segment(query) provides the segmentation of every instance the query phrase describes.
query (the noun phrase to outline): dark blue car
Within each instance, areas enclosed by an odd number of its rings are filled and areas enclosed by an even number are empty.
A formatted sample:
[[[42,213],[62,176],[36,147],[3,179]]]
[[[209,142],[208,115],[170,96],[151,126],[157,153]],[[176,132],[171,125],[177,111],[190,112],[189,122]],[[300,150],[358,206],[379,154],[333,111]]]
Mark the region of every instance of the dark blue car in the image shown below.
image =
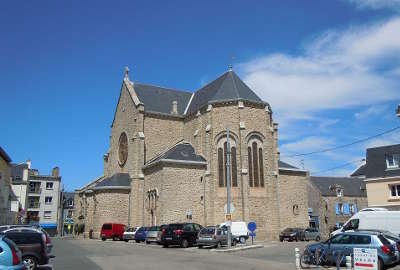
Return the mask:
[[[301,259],[301,265],[316,265],[316,259],[315,254],[318,248],[321,258],[318,264],[323,264],[334,265],[338,259],[341,265],[345,265],[345,256],[352,256],[354,248],[366,248],[377,249],[378,257],[378,269],[381,270],[388,266],[391,266],[397,263],[398,252],[395,243],[387,239],[384,234],[377,232],[363,232],[360,231],[356,232],[347,232],[338,234],[324,242],[308,245]]]
[[[150,227],[141,227],[136,231],[134,239],[136,243],[143,242],[145,242],[147,234],[148,230],[149,232]]]

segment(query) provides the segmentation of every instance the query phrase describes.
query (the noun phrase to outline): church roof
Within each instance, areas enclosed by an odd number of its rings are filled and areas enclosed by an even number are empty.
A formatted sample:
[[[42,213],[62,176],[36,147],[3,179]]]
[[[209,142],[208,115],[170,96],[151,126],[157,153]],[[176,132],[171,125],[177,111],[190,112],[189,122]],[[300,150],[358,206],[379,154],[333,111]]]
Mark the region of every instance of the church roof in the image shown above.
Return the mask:
[[[172,163],[188,164],[197,165],[206,165],[207,163],[205,158],[200,155],[196,154],[194,147],[190,143],[184,142],[180,142],[171,148],[150,160],[145,164],[144,168],[148,168],[161,162]]]
[[[278,165],[279,169],[289,169],[298,170],[300,169],[296,167],[280,160],[278,160]]]
[[[171,115],[173,101],[177,101],[178,111],[178,116],[182,116],[193,113],[206,105],[221,102],[238,101],[240,100],[253,102],[268,105],[267,103],[263,101],[241,80],[236,73],[230,70],[219,77],[193,93],[140,83],[134,83],[133,88],[140,102],[144,104],[144,110],[148,112],[152,112]]]
[[[100,182],[97,184],[92,188],[94,190],[99,189],[126,188],[130,188],[131,180],[131,179],[128,173],[117,173],[113,175],[113,176],[105,178]]]
[[[166,114],[171,114],[172,106],[172,101],[177,101],[178,111],[178,115],[183,115],[191,97],[192,93],[150,85],[138,83],[134,83],[133,87],[139,99],[145,106],[145,111],[161,113]]]
[[[187,113],[189,114],[196,111],[205,105],[214,103],[218,102],[231,101],[245,100],[263,104],[267,104],[258,97],[237,75],[236,73],[230,70],[211,82],[195,92],[192,100],[189,105]]]

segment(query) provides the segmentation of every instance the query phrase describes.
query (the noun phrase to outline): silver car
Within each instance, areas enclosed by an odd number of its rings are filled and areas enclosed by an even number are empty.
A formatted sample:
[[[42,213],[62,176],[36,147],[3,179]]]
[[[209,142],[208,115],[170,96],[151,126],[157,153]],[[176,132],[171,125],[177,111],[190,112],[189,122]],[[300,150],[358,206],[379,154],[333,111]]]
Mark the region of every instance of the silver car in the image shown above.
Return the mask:
[[[154,243],[158,243],[159,242],[159,238],[158,238],[160,230],[161,232],[161,227],[159,226],[152,226],[147,233],[145,243],[146,241],[146,244]]]
[[[308,241],[311,240],[319,241],[321,240],[321,236],[319,230],[316,228],[308,228],[304,230],[304,235],[302,240]]]
[[[198,238],[196,242],[199,248],[203,248],[203,246],[212,246],[218,248],[224,245],[227,245],[228,239],[228,233],[227,228],[223,226],[223,227],[218,228],[217,226],[207,226],[209,227],[202,228],[199,233]],[[232,241],[232,245],[236,245],[236,241],[234,238]]]

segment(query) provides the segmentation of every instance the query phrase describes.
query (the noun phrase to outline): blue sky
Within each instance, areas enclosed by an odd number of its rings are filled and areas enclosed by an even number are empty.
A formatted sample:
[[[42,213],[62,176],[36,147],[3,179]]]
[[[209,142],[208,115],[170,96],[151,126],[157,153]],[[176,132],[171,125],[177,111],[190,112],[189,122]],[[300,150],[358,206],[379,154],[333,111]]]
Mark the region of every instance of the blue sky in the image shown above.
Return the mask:
[[[294,153],[302,153],[327,148],[367,137],[400,125],[400,121],[393,112],[400,100],[400,1],[370,0],[340,0],[335,1],[201,1],[68,1],[2,2],[0,10],[0,97],[2,112],[0,143],[16,163],[32,158],[32,165],[44,174],[50,173],[52,167],[59,165],[65,187],[69,190],[79,187],[103,173],[102,155],[108,151],[110,127],[122,80],[124,66],[129,65],[131,80],[181,89],[194,90],[226,71],[234,54],[234,70],[273,108],[274,118],[280,125],[280,147],[282,159],[322,175],[346,175],[356,167],[357,163],[336,170],[324,171],[347,162],[360,160],[365,154],[366,147],[400,142],[399,131],[345,149],[301,158],[288,157]]]

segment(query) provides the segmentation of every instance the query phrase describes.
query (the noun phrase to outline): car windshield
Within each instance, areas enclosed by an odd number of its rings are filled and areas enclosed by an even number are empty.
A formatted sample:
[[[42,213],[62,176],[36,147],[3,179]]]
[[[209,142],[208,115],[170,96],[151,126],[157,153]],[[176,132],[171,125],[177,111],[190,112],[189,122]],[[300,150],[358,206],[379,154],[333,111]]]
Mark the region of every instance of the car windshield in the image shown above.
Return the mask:
[[[150,228],[150,231],[159,231],[160,229],[160,227],[156,226],[154,226]]]
[[[215,232],[216,227],[206,227],[202,229],[201,228],[200,234],[214,234]]]
[[[112,228],[112,224],[104,224],[102,228],[104,230],[111,230]]]
[[[292,232],[296,230],[293,228],[287,228],[283,231],[286,232]]]

